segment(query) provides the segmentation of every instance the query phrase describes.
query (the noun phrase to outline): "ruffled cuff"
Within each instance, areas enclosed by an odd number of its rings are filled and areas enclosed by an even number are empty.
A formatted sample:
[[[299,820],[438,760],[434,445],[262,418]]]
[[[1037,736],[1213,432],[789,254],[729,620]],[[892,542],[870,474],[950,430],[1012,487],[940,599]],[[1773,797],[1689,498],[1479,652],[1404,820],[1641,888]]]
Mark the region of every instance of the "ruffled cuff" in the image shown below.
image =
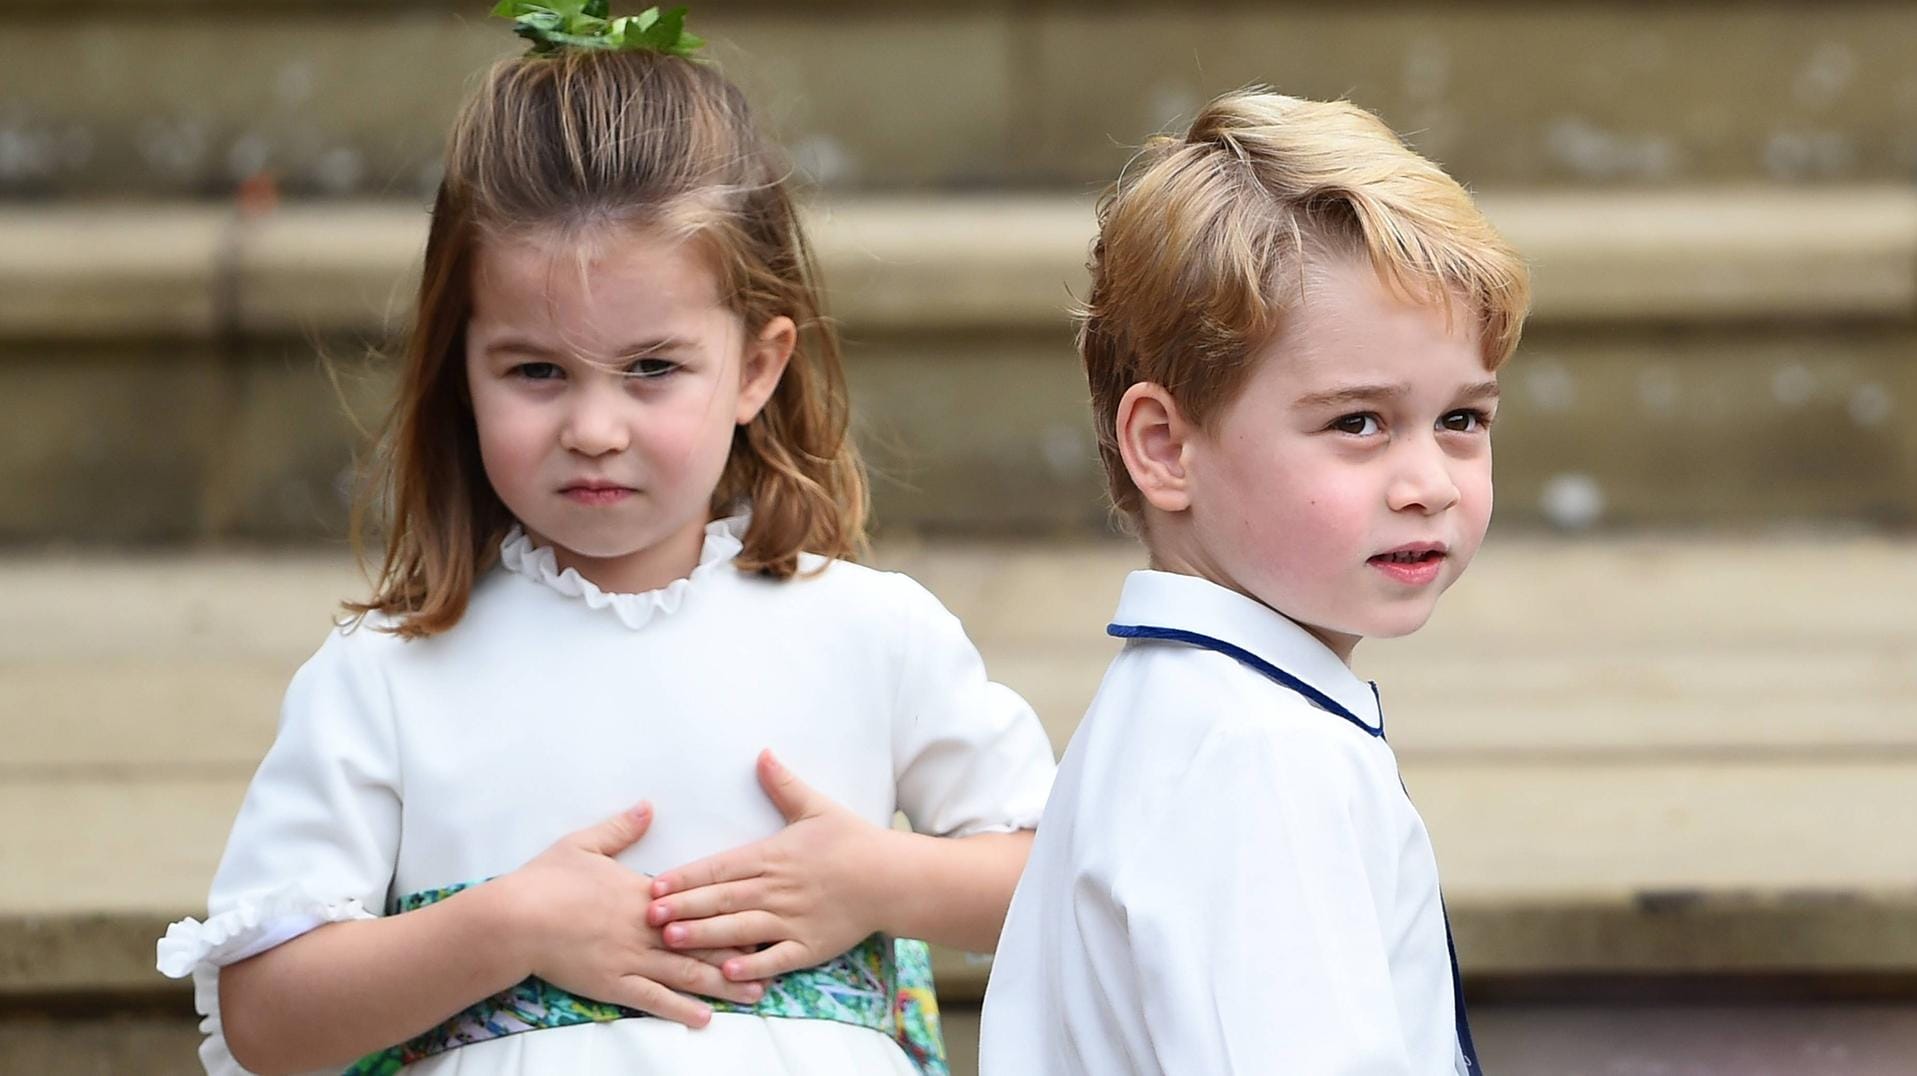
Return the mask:
[[[171,925],[157,946],[157,970],[171,978],[183,978],[205,965],[215,969],[256,955],[329,922],[374,918],[357,899],[325,900],[313,896],[303,887],[292,886],[243,900],[234,907],[209,917],[204,923],[190,917]]]
[[[157,946],[157,970],[172,978],[193,977],[196,1009],[203,1017],[199,1030],[206,1036],[198,1053],[210,1076],[243,1076],[247,1071],[234,1059],[224,1039],[218,992],[220,969],[284,943],[327,923],[374,918],[357,899],[321,900],[297,885],[250,898],[230,909],[211,916],[203,923],[191,917],[171,925]]]

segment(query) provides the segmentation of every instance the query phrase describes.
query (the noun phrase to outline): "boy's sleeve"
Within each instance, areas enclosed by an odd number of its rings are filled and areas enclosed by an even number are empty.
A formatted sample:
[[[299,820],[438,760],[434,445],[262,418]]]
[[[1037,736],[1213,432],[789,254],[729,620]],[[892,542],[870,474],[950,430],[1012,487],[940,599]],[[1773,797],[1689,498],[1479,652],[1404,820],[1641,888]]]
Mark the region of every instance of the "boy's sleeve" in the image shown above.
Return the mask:
[[[1031,707],[1015,692],[988,679],[982,659],[956,618],[919,584],[901,576],[900,663],[899,695],[894,704],[893,758],[898,804],[916,831],[946,837],[1035,828],[1042,814],[1056,768],[1048,739]]]
[[[249,786],[212,885],[206,922],[189,918],[171,926],[158,945],[158,969],[171,977],[192,976],[205,1039],[200,1054],[209,1073],[239,1073],[222,1036],[218,991],[219,969],[275,947],[330,922],[371,918],[383,912],[394,871],[401,827],[398,766],[385,679],[367,658],[370,646],[389,641],[335,633],[294,677],[284,698],[278,735]]]
[[[1315,1076],[1410,1074],[1374,891],[1366,864],[1362,788],[1350,759],[1324,745],[1281,743],[1264,729],[1228,726],[1214,731],[1198,752],[1164,813],[1117,880],[1115,896],[1125,915],[1149,1040],[1163,1073],[1311,1073]]]

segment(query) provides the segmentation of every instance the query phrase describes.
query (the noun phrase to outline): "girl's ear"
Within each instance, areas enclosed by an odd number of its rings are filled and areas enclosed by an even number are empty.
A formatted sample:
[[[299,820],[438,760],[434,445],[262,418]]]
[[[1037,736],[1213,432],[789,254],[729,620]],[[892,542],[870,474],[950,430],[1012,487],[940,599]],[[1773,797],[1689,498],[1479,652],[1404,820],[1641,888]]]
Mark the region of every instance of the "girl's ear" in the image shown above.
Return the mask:
[[[1166,513],[1186,511],[1191,503],[1187,457],[1193,430],[1169,392],[1159,384],[1142,382],[1132,385],[1122,397],[1115,414],[1115,430],[1118,449],[1131,478],[1146,503]]]
[[[742,426],[751,422],[763,408],[778,385],[797,343],[796,325],[790,317],[781,315],[770,319],[753,340],[747,341],[740,369],[740,386],[735,422]]]

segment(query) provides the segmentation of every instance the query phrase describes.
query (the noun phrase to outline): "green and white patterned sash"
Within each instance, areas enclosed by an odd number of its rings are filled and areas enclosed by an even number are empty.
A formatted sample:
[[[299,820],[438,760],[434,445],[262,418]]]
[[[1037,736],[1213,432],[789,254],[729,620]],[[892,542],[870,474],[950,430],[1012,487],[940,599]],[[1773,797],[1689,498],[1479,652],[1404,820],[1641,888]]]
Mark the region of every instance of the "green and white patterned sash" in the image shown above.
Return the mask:
[[[767,1017],[828,1020],[874,1029],[896,1039],[923,1076],[949,1076],[933,985],[928,947],[920,941],[875,934],[845,953],[823,964],[773,979],[761,1001],[749,1006],[718,999],[704,999],[716,1012],[745,1013]],[[346,1070],[344,1076],[390,1076],[409,1064],[465,1045],[536,1030],[651,1016],[637,1010],[583,998],[534,977],[474,1005],[412,1040],[365,1058]],[[395,914],[411,911],[444,899],[477,883],[466,883],[407,895],[396,902]]]

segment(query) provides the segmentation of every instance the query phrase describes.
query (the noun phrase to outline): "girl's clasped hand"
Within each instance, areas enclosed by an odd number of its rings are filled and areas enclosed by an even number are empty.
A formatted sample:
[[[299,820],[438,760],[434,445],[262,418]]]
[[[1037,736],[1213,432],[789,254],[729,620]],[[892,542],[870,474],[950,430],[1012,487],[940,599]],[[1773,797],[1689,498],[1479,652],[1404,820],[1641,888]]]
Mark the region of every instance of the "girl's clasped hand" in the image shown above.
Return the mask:
[[[758,778],[788,824],[778,835],[649,878],[615,861],[614,856],[641,842],[654,817],[646,803],[559,840],[531,862],[497,881],[522,928],[517,934],[533,974],[581,996],[608,1001],[695,1027],[708,1023],[712,1010],[688,994],[752,1005],[763,996],[767,980],[832,959],[879,929],[882,919],[878,906],[890,830],[874,826],[807,786],[766,751],[758,758]]]
[[[644,919],[652,880],[615,861],[614,856],[642,840],[653,819],[651,805],[643,804],[564,838],[523,867],[496,880],[522,928],[506,935],[525,949],[524,963],[536,976],[580,996],[611,1002],[698,1028],[710,1020],[711,1008],[685,994],[720,998],[744,1004],[755,1004],[765,993],[762,982],[729,981],[720,973],[724,962],[750,955],[741,948],[669,948]]]
[[[721,969],[729,984],[768,979],[830,959],[882,927],[886,866],[894,860],[885,853],[896,832],[868,823],[803,783],[768,751],[761,754],[756,767],[761,785],[788,824],[776,836],[661,873],[650,882],[653,901],[645,921],[661,930],[665,943],[678,952],[708,954],[739,947],[757,950],[722,960]]]

